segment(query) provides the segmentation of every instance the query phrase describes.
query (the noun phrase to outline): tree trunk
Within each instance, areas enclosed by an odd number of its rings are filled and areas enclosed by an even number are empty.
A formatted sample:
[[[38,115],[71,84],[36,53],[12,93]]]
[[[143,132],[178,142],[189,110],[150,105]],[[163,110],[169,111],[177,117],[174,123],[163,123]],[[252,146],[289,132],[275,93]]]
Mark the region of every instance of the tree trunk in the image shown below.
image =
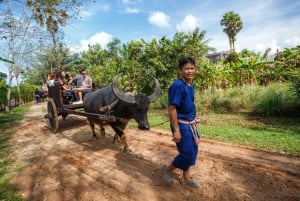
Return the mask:
[[[8,112],[10,111],[10,103],[11,93],[11,89],[12,81],[14,76],[13,75],[13,70],[12,72],[13,67],[12,65],[10,69],[9,67],[9,78],[8,87],[9,85],[6,98],[7,104],[5,107],[5,111]]]
[[[15,78],[16,82],[18,97],[18,102],[20,105],[21,101],[21,96],[20,89],[19,78],[19,74],[16,74]]]
[[[53,57],[54,55],[54,60],[51,65],[51,69],[51,74],[53,74],[53,67],[52,65],[55,64],[54,66],[55,68],[59,68],[59,66],[57,66],[57,51],[56,53],[57,49],[57,44],[55,34],[53,31],[50,31],[52,39],[53,45],[54,53]]]
[[[12,89],[8,88],[7,95],[7,103],[5,107],[5,111],[8,113],[10,110],[10,100],[11,90]]]
[[[230,36],[229,39],[230,51],[232,50],[232,44]]]

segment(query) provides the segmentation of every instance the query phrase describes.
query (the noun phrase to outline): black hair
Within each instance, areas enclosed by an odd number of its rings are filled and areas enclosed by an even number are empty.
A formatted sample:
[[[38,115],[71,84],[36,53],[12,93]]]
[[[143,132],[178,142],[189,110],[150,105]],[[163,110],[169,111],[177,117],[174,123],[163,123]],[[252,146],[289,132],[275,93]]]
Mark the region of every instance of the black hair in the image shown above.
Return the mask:
[[[62,74],[63,70],[58,70],[56,73],[56,78],[62,78]]]
[[[190,63],[194,65],[195,65],[195,61],[194,58],[190,57],[184,57],[180,59],[179,62],[179,66],[178,64],[179,69],[182,69],[185,64]]]

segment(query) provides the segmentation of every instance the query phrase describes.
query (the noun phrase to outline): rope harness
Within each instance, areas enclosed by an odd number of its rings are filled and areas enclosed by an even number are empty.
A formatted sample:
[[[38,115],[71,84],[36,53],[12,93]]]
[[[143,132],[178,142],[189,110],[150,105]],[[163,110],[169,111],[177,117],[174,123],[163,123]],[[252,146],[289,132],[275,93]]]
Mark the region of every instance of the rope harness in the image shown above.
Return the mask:
[[[168,120],[164,121],[163,122],[152,125],[150,126],[155,127],[160,126],[170,121]]]

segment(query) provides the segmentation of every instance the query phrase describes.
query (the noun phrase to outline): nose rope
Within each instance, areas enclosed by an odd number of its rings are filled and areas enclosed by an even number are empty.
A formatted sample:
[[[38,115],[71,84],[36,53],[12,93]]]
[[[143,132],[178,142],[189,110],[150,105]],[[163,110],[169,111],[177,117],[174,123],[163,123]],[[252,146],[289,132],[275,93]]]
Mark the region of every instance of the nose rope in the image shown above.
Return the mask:
[[[150,126],[154,127],[159,126],[160,126],[168,122],[169,122],[169,120],[165,120],[167,121],[161,122]]]

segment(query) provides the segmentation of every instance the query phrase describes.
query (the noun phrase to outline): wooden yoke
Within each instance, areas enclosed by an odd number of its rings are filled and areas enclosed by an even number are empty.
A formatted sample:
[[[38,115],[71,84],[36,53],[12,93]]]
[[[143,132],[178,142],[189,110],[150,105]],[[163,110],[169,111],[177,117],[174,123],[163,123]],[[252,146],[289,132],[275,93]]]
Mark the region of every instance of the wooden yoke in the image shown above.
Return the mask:
[[[110,104],[105,106],[100,107],[99,110],[101,112],[105,112],[106,114],[110,114],[111,110],[112,109],[118,104],[119,100],[118,99],[116,100]]]

